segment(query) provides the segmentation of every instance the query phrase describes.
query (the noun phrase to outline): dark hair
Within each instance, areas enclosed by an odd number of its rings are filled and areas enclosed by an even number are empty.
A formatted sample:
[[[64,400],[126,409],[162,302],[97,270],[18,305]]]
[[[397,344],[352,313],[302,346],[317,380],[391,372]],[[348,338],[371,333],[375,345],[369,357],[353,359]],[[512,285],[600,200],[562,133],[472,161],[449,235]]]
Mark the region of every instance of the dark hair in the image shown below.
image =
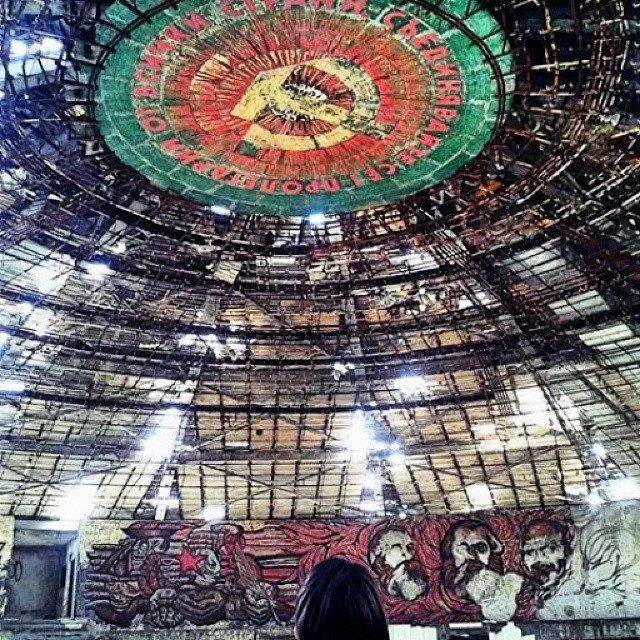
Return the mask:
[[[389,640],[388,626],[375,583],[365,568],[340,558],[331,558],[320,563],[313,568],[298,597],[295,613],[295,624],[298,640]]]

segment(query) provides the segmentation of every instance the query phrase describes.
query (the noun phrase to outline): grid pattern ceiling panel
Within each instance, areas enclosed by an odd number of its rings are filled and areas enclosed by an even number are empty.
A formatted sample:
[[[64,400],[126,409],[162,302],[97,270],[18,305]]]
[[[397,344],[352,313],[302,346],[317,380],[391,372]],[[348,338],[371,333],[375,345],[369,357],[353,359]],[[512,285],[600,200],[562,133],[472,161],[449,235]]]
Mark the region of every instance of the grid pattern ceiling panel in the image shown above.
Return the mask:
[[[640,60],[638,10],[631,2],[609,0],[495,1],[487,5],[508,34],[516,64],[514,100],[490,146],[451,178],[395,206],[317,218],[278,218],[202,206],[160,190],[117,159],[104,143],[95,121],[94,73],[106,52],[95,36],[108,5],[91,1],[5,1],[1,3],[0,205],[0,513],[58,518],[72,487],[90,493],[95,517],[195,517],[210,505],[222,505],[233,519],[277,519],[459,511],[581,503],[615,479],[640,479],[639,196]]]

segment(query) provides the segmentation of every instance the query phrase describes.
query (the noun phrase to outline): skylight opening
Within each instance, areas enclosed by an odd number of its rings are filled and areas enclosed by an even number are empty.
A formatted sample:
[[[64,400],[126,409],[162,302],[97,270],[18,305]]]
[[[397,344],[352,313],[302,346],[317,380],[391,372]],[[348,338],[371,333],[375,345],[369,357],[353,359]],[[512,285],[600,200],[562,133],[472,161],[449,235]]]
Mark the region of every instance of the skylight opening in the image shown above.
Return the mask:
[[[84,267],[87,277],[93,280],[100,281],[104,280],[109,276],[116,272],[107,264],[102,262],[88,262],[90,263],[85,263]]]
[[[0,379],[0,393],[11,394],[22,394],[26,390],[26,386],[24,382],[20,380],[8,378],[3,378],[5,379]]]
[[[226,506],[219,504],[212,504],[206,506],[203,510],[201,514],[202,519],[208,522],[219,522],[225,520],[226,516]]]
[[[351,426],[347,435],[346,445],[350,452],[354,461],[365,459],[371,447],[371,435],[366,423],[365,413],[361,410],[357,410],[353,413]]]
[[[161,411],[158,415],[154,417],[154,423],[158,425],[154,432],[149,435],[143,442],[141,450],[144,458],[151,461],[161,462],[171,457],[176,448],[180,429],[184,415],[178,408],[170,408]]]
[[[314,212],[309,215],[307,219],[311,226],[321,226],[325,225],[326,221],[326,217],[324,213],[320,212]]]
[[[423,376],[413,375],[398,377],[395,381],[395,388],[403,395],[408,398],[413,397],[430,392],[430,387],[427,381]]]
[[[62,496],[59,501],[55,511],[55,515],[58,519],[78,523],[90,517],[94,508],[98,488],[95,484],[81,483],[77,485],[66,487]]]

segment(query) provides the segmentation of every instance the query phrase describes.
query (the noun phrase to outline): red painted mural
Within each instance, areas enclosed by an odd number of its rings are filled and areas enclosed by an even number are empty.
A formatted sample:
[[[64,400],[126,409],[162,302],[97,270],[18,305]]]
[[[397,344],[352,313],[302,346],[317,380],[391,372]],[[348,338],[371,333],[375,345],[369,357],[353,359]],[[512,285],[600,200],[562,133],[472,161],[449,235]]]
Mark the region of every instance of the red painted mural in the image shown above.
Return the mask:
[[[157,628],[171,628],[186,623],[205,626],[221,620],[244,621],[251,624],[286,623],[291,619],[297,591],[315,564],[329,557],[342,557],[364,565],[378,581],[388,617],[393,623],[430,624],[486,619],[501,620],[534,618],[539,607],[554,594],[567,572],[573,546],[573,530],[567,511],[556,510],[453,518],[439,517],[369,523],[339,522],[292,522],[249,531],[238,525],[205,525],[195,522],[136,522],[124,530],[123,540],[117,545],[101,545],[89,551],[90,564],[85,585],[86,604],[98,620],[119,626],[129,626],[137,620]]]

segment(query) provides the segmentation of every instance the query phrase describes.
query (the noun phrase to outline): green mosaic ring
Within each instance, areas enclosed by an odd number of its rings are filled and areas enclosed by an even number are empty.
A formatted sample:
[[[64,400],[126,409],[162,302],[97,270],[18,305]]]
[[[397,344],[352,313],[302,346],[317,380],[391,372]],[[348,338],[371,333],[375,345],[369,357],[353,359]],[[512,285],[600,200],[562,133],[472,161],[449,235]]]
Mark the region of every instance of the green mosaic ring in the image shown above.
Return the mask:
[[[118,29],[129,30],[128,37],[118,39],[98,78],[96,119],[107,144],[122,161],[159,186],[207,205],[226,206],[241,211],[289,216],[318,212],[343,212],[389,204],[444,180],[482,151],[507,108],[512,84],[512,57],[503,31],[492,16],[473,0],[442,0],[433,6],[396,4],[379,0],[184,0],[175,8],[153,13],[154,1],[149,0],[149,20],[130,28],[135,16],[119,2],[109,8],[106,19]],[[105,43],[115,36],[104,26],[98,36]]]

